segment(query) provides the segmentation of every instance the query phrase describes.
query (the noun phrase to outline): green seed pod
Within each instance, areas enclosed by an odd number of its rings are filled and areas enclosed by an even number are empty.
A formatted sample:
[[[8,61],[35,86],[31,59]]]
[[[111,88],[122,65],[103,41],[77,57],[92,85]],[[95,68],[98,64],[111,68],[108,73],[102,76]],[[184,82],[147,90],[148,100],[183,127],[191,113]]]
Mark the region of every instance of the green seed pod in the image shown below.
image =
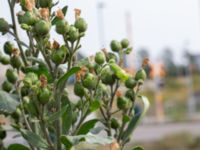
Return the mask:
[[[112,71],[109,67],[107,67],[103,69],[102,72],[101,79],[104,84],[109,85],[113,85],[115,82],[115,77]]]
[[[39,102],[44,105],[48,103],[50,100],[51,95],[51,91],[47,88],[43,88],[39,91],[38,98]]]
[[[78,97],[83,97],[85,92],[84,88],[80,82],[76,82],[74,86],[74,91],[75,95],[80,96]]]
[[[54,51],[51,56],[52,61],[56,64],[62,64],[63,63],[65,59],[66,53],[65,51],[58,49],[60,50],[54,50]]]
[[[130,47],[126,49],[125,52],[127,55],[131,53],[133,48],[131,47]]]
[[[74,26],[70,26],[69,32],[68,36],[69,34],[69,40],[72,42],[76,41],[78,39],[79,35],[78,28],[77,30]]]
[[[39,0],[39,6],[43,8],[51,8],[53,3],[53,0]]]
[[[11,55],[13,51],[14,45],[9,41],[7,41],[4,45],[3,49],[4,47],[4,52],[9,55]]]
[[[137,85],[137,81],[136,81],[131,77],[129,77],[125,82],[125,86],[128,88],[132,89]]]
[[[128,123],[130,121],[130,117],[127,115],[123,115],[122,122],[124,123]]]
[[[2,85],[2,89],[7,92],[10,92],[12,90],[13,86],[10,82],[6,80],[7,81],[4,81]]]
[[[104,53],[102,52],[97,52],[95,56],[95,62],[100,65],[104,63],[106,58],[105,57]]]
[[[125,96],[126,97],[131,100],[134,101],[135,99],[135,92],[132,90],[130,89],[126,91]]]
[[[37,22],[37,18],[34,14],[33,12],[27,11],[22,15],[20,13],[18,16],[18,20],[20,24],[26,24],[31,26],[35,24]]]
[[[122,49],[122,47],[121,43],[115,40],[111,41],[111,42],[110,46],[112,51],[117,52]]]
[[[37,84],[39,80],[37,74],[33,73],[34,72],[29,72],[29,74],[28,72],[24,78],[23,82],[26,86],[27,84],[28,86]]]
[[[122,49],[123,48],[128,48],[129,44],[129,40],[127,39],[123,39],[121,42]]]
[[[116,129],[117,129],[121,126],[120,125],[116,118],[112,118],[111,121],[111,128]]]
[[[96,86],[97,79],[96,78],[93,74],[89,73],[87,73],[84,78],[83,81],[83,86],[88,89],[90,89],[90,90],[95,88]]]
[[[16,71],[12,69],[7,69],[6,74],[7,80],[11,83],[15,84],[18,79],[18,75]]]
[[[122,110],[128,109],[130,105],[130,102],[128,98],[121,96],[123,97],[118,97],[117,100],[117,107]]]
[[[64,20],[60,20],[56,22],[56,32],[59,34],[63,35],[67,33],[68,31],[69,33],[69,29],[70,27],[68,23],[68,22],[63,19]]]
[[[78,18],[75,22],[74,26],[80,31],[78,32],[85,32],[87,29],[87,25],[86,21],[82,18]]]
[[[114,53],[110,52],[108,52],[106,57],[106,61],[109,62],[111,60],[115,60],[115,63],[117,61],[117,57]]]
[[[0,33],[1,31],[3,35],[4,34],[8,32],[9,30],[9,25],[7,21],[3,18],[0,18]]]
[[[18,122],[21,115],[22,114],[20,109],[18,108],[17,107],[16,111],[11,114],[11,117],[17,122]]]
[[[0,61],[3,65],[7,65],[10,64],[10,57],[8,56],[1,56]]]
[[[23,64],[22,60],[20,56],[14,56],[16,55],[12,56],[10,62],[13,68],[17,68],[18,69],[23,66]]]
[[[37,35],[42,35],[40,36],[47,35],[49,33],[51,26],[52,25],[48,22],[44,20],[40,20],[35,24],[34,28]]]
[[[1,126],[0,129],[0,140],[3,140],[6,136],[7,135],[5,130],[4,129],[3,130]]]
[[[25,86],[24,85],[21,89],[21,96],[23,97],[28,95],[29,93],[29,87]]]
[[[147,77],[146,73],[144,69],[140,69],[139,72],[138,70],[135,76],[135,80],[139,81],[137,80],[143,80],[144,81]]]

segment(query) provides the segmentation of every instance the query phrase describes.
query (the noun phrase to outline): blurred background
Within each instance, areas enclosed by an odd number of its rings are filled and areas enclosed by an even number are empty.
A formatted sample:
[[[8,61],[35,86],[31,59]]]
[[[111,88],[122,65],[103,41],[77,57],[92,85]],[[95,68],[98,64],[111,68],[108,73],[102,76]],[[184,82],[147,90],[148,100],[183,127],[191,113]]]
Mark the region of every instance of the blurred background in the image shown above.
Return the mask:
[[[144,120],[133,135],[133,142],[129,145],[141,145],[147,150],[153,150],[157,149],[164,150],[200,150],[200,0],[110,0],[60,0],[60,8],[64,5],[69,5],[67,17],[70,21],[74,21],[74,8],[80,8],[82,12],[81,16],[87,20],[89,27],[86,36],[82,42],[81,55],[86,56],[92,55],[103,48],[109,48],[110,41],[113,39],[120,40],[123,38],[128,38],[133,46],[134,50],[126,59],[126,67],[131,70],[137,70],[140,66],[143,59],[147,57],[150,59],[150,64],[145,68],[148,74],[148,79],[143,88],[143,92],[149,99],[151,103],[151,107]],[[4,17],[11,20],[6,0],[0,0],[0,17]],[[12,38],[9,36],[0,36],[0,48],[2,48],[4,42]],[[57,41],[62,38],[52,32],[52,39],[57,39]],[[20,35],[22,39],[26,40],[25,34],[21,30]],[[2,66],[0,66],[1,70],[1,82],[4,75]]]

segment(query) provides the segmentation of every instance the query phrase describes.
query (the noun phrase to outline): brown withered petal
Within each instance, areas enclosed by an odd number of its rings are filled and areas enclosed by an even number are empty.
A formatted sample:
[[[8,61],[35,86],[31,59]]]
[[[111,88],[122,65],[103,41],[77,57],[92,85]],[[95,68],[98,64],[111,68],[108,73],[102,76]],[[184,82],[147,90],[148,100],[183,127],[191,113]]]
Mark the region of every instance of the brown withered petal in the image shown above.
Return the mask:
[[[41,87],[43,87],[47,86],[47,77],[44,75],[40,75],[39,79],[41,83]]]
[[[76,9],[74,9],[75,13],[75,18],[76,20],[80,17],[81,13],[81,9],[74,8]]]
[[[13,48],[12,50],[12,54],[15,56],[19,56],[20,55],[20,51],[16,48]]]
[[[117,98],[118,97],[121,97],[122,95],[122,93],[119,89],[116,93]]]
[[[144,67],[149,64],[149,58],[144,58],[142,65],[142,67]]]
[[[54,39],[52,46],[53,49],[58,49],[60,46],[60,44],[55,40]]]
[[[35,1],[33,0],[26,0],[25,5],[25,6],[27,10],[32,11],[35,5]]]
[[[47,8],[41,8],[40,10],[40,14],[43,19],[45,20],[49,20],[49,9]]]
[[[61,9],[58,9],[56,12],[56,17],[58,17],[60,19],[64,19],[64,15]]]

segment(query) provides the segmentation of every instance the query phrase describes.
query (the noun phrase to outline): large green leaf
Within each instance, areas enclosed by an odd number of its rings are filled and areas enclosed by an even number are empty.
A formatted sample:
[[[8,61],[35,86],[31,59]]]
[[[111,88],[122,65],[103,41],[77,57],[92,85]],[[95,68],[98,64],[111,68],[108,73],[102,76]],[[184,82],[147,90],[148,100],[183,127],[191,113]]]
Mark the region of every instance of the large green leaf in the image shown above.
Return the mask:
[[[29,148],[21,144],[13,144],[9,145],[10,146],[6,149],[9,150],[31,150]]]
[[[15,97],[10,94],[0,90],[0,113],[11,113],[15,111],[17,106],[19,105],[19,103]]]
[[[82,135],[86,134],[95,126],[98,121],[98,119],[93,119],[91,120],[90,120],[84,123],[80,128],[77,133],[77,135]]]
[[[62,128],[63,134],[68,134],[69,129],[71,128],[72,123],[73,119],[72,121],[72,114],[73,116],[72,112],[73,113],[70,101],[68,100],[66,100],[67,104],[67,106],[68,106],[66,111],[65,112],[62,116],[62,120],[63,126],[62,124],[63,130]]]
[[[111,137],[102,137],[98,135],[88,134],[87,135],[83,135],[71,136],[64,136],[66,135],[61,136],[61,141],[65,146],[67,150],[69,150],[74,146],[80,143],[81,142],[85,142],[91,144],[100,144],[104,145],[107,144],[111,144],[113,142],[113,138]]]
[[[62,89],[65,85],[65,84],[69,77],[76,73],[80,70],[80,67],[74,67],[72,68],[66,73],[61,77],[59,79],[57,83],[57,87],[60,89],[61,88]]]
[[[150,105],[149,101],[146,97],[142,96],[137,96],[140,98],[141,98],[142,101],[144,105],[143,111],[137,114],[135,114],[128,125],[128,126],[125,131],[122,135],[121,139],[124,141],[127,141],[134,130],[138,124],[144,116],[146,113]]]
[[[47,120],[48,123],[52,123],[53,122],[59,118],[63,116],[64,112],[65,114],[69,106],[63,106],[65,107],[61,108],[61,110],[52,114],[52,116],[51,114]]]
[[[90,109],[90,112],[94,112],[100,108],[101,107],[101,103],[100,100],[96,100],[92,101],[92,102],[89,109]]]
[[[40,136],[30,131],[22,129],[20,129],[20,131],[22,135],[24,138],[25,139],[31,144],[35,147],[47,150],[49,150],[49,146],[47,142]]]

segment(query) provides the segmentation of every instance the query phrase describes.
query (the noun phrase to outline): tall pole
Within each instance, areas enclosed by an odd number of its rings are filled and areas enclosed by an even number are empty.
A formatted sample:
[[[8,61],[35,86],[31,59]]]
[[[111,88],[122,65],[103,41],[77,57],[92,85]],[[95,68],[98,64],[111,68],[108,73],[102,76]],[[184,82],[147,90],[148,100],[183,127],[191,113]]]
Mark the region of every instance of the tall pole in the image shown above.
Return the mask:
[[[125,17],[126,21],[125,19],[126,23],[126,30],[127,38],[129,39],[130,43],[130,45],[134,46],[133,45],[133,33],[132,24],[132,20],[131,16],[132,17],[130,12],[128,12],[130,11],[126,12]],[[126,62],[128,63],[127,66],[132,70],[136,69],[135,68],[135,64],[134,66],[135,63],[134,60],[135,62],[134,55],[134,49],[126,58]]]
[[[105,6],[106,5],[102,2],[98,2],[97,5],[97,9],[98,9],[97,13],[98,19],[97,17],[98,21],[97,19],[98,23],[99,31],[99,35],[100,47],[104,47],[105,45],[105,34],[104,23],[104,19],[103,10]]]

